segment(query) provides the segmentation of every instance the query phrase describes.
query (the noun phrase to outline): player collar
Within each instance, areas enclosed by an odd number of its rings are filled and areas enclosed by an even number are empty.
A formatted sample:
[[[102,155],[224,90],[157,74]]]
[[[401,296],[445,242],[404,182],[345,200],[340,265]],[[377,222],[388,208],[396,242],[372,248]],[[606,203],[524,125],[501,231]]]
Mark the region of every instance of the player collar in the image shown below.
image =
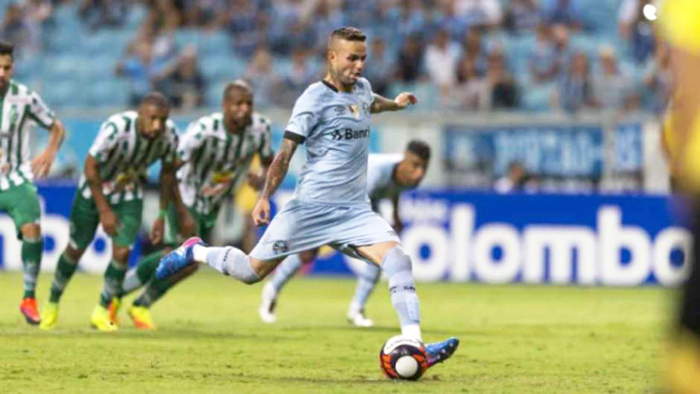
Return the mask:
[[[325,80],[321,80],[322,83],[327,87],[332,90],[336,93],[339,93],[339,90],[333,85]]]

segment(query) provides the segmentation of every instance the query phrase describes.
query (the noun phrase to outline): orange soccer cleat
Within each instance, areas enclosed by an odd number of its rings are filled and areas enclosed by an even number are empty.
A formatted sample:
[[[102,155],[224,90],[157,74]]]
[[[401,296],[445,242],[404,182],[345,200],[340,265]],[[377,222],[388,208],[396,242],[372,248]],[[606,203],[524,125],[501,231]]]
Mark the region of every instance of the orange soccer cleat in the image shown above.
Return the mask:
[[[32,325],[38,325],[41,321],[37,305],[36,299],[27,297],[23,299],[20,305],[20,311],[24,316],[27,322]]]

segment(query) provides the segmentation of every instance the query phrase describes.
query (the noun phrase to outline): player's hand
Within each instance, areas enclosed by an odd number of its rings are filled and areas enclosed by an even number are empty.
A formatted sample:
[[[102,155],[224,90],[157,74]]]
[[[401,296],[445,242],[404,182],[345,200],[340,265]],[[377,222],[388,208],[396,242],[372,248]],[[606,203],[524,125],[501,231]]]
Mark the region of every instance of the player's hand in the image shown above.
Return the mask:
[[[47,176],[51,168],[53,162],[55,158],[55,153],[49,150],[45,150],[45,151],[35,157],[34,158],[31,163],[32,171],[36,178],[43,178]]]
[[[403,92],[396,96],[396,97],[394,101],[396,105],[397,105],[399,109],[403,109],[409,106],[410,105],[414,105],[418,103],[417,99],[415,95],[409,92]]]
[[[196,224],[191,214],[187,211],[178,214],[179,220],[180,235],[186,239],[195,236],[196,232]]]
[[[158,245],[163,241],[164,227],[165,221],[163,217],[158,217],[154,222],[151,229],[149,236],[150,241],[152,245]]]
[[[270,212],[271,210],[269,200],[265,198],[260,198],[257,202],[253,210],[252,215],[253,221],[256,226],[261,226],[270,223]]]
[[[107,234],[111,236],[115,236],[119,227],[119,222],[116,216],[112,210],[108,209],[100,213],[100,223]]]
[[[258,174],[250,172],[247,175],[247,179],[250,186],[257,191],[259,191],[263,188],[265,180],[265,178],[264,174]]]

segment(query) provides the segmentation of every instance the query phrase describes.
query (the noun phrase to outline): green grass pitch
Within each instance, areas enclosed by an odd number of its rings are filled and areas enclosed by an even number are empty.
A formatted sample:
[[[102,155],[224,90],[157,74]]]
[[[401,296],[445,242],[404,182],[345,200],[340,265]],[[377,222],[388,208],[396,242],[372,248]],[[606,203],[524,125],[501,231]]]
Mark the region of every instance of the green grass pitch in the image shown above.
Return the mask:
[[[46,333],[25,324],[18,310],[21,293],[21,276],[17,273],[0,273],[0,384],[1,393],[286,393],[528,393],[661,393],[658,375],[674,292],[656,288],[619,289],[529,286],[491,286],[472,284],[419,284],[424,334],[428,342],[456,335],[463,341],[453,359],[428,371],[420,382],[398,382],[385,380],[378,367],[378,351],[385,340],[399,332],[397,320],[390,303],[385,284],[381,284],[368,305],[368,314],[378,326],[371,329],[352,329],[343,318],[355,284],[352,279],[300,279],[290,282],[278,307],[278,324],[270,326],[258,321],[257,310],[261,286],[246,286],[205,268],[173,290],[152,309],[159,330],[152,332],[136,331],[123,310],[119,333],[99,333],[88,328],[88,319],[102,285],[102,277],[78,274],[69,285],[61,305],[58,329]],[[40,307],[45,301],[52,276],[43,274],[39,283]]]

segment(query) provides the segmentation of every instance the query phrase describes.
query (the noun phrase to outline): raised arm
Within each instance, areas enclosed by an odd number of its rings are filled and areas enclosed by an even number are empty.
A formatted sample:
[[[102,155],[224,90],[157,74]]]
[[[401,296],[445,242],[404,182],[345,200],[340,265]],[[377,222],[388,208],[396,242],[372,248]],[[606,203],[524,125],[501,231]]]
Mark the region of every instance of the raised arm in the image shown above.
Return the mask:
[[[258,226],[269,223],[270,219],[270,206],[269,199],[278,188],[284,179],[287,173],[291,159],[299,143],[289,138],[284,138],[281,147],[279,151],[270,165],[266,178],[264,187],[259,199],[252,213],[254,223]]]
[[[370,113],[379,113],[387,111],[395,111],[402,110],[409,106],[417,103],[417,99],[414,94],[407,92],[402,92],[393,100],[391,100],[375,93],[373,95],[374,100],[370,107]]]

